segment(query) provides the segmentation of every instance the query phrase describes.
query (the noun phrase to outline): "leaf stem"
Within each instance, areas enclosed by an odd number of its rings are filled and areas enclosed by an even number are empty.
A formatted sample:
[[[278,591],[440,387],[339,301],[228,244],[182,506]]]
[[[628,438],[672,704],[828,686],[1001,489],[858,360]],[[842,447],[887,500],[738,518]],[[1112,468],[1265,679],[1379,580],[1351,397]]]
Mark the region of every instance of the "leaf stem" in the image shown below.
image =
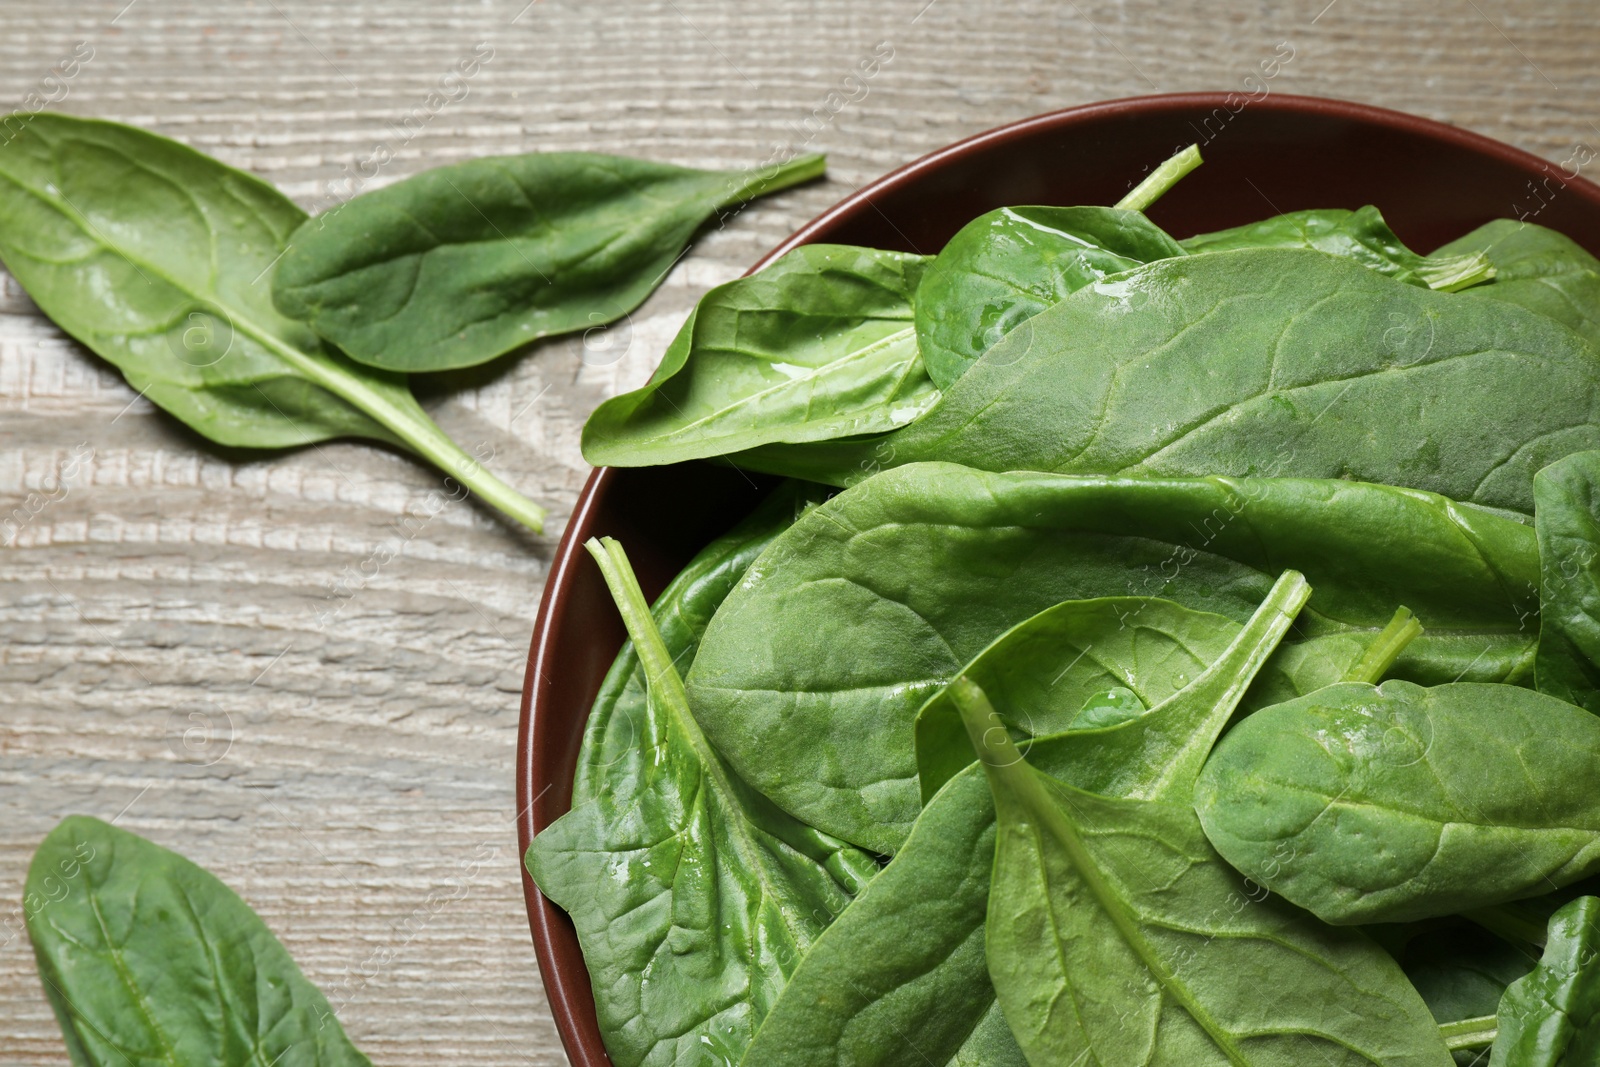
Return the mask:
[[[542,533],[546,511],[490,472],[443,432],[419,405],[403,381],[372,383],[363,375],[342,371],[335,363],[314,357],[262,331],[250,331],[254,340],[267,347],[321,387],[342,398],[390,431],[401,442],[503,513],[537,533]],[[379,372],[364,370],[367,375]]]
[[[1466,1050],[1491,1046],[1498,1035],[1497,1016],[1491,1015],[1466,1019],[1439,1025],[1439,1030],[1448,1051]]]
[[[1114,206],[1128,210],[1145,211],[1180,180],[1203,162],[1198,145],[1191,144],[1161,164]]]
[[[1381,680],[1411,641],[1423,633],[1424,629],[1407,608],[1401,606],[1364,652],[1360,659],[1349,669],[1342,680],[1346,682],[1363,682],[1376,685]]]
[[[826,157],[822,154],[808,154],[788,161],[730,174],[729,194],[719,203],[719,207],[725,208],[740,204],[760,196],[764,196],[822,176],[826,169]]]

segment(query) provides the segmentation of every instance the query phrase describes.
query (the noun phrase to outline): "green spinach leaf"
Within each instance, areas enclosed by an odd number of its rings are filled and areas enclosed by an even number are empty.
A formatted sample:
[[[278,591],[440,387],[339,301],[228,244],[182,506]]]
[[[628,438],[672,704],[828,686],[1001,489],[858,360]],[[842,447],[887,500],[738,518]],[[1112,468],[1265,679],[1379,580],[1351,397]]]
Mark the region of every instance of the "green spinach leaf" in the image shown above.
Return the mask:
[[[1391,958],[1358,932],[1334,930],[1275,900],[1252,898],[1248,885],[1211,850],[1192,810],[1182,804],[1105,797],[1067,785],[1031,767],[1001,729],[981,690],[963,677],[951,684],[994,797],[998,820],[993,883],[987,912],[987,957],[998,1000],[1020,1046],[1034,1065],[1076,1063],[1300,1067],[1311,1062],[1381,1065],[1449,1065],[1450,1057],[1427,1008]]]
[[[1541,567],[1540,629],[1535,673],[1540,690],[1600,714],[1600,453],[1590,452],[1570,456],[1538,472],[1534,484]]]
[[[1458,499],[1530,512],[1534,472],[1565,454],[1600,447],[1600,357],[1580,337],[1546,317],[1511,305],[1404,285],[1346,260],[1305,250],[1247,249],[1163,260],[1082,288],[995,345],[918,420],[896,432],[860,440],[766,447],[732,457],[744,467],[847,485],[882,467],[926,460],[950,461],[984,469],[1103,474],[1335,477],[1410,486]]]
[[[819,939],[792,978],[745,1057],[748,1065],[846,1063],[859,1067],[922,1067],[926,1064],[1012,1064],[1022,1057],[995,1007],[983,955],[983,931],[994,848],[994,806],[967,742],[966,758],[924,807],[903,847],[884,871]],[[1020,708],[1032,698],[1068,709],[1078,696],[1112,678],[1129,678],[1148,698],[1165,697],[1146,713],[1103,728],[1079,730],[1029,741],[1029,758],[1071,780],[1086,779],[1128,795],[1185,795],[1206,753],[1260,664],[1280,639],[1310,590],[1293,572],[1282,577],[1246,626],[1156,600],[1129,598],[1083,602],[1080,614],[1053,608],[986,651],[967,669],[1009,682],[1009,695]],[[1103,637],[1082,655],[1073,643]],[[1057,633],[1065,639],[1050,656],[1049,637]],[[1182,679],[1192,669],[1194,681],[1185,688]],[[1130,632],[1119,641],[1118,622]]]
[[[1494,1015],[1507,986],[1528,974],[1538,961],[1538,952],[1494,935],[1465,920],[1454,918],[1422,925],[1394,955],[1438,1022],[1449,1023]]]
[[[707,742],[690,710],[681,682],[620,547],[610,539],[588,543],[618,604],[648,681],[649,699],[636,742],[642,770],[557,820],[534,838],[525,861],[540,891],[568,912],[576,926],[594,987],[597,1014],[609,1054],[618,1067],[701,1064],[707,1056],[735,1063],[806,949],[878,870],[872,857],[789,818],[728,769]]]
[[[370,1067],[369,1060],[350,1043],[322,993],[305,978],[280,942],[246,903],[213,876],[182,857],[136,835],[86,816],[66,818],[41,844],[29,869],[23,905],[43,984],[76,1067],[169,1067],[173,1064],[275,1064],[279,1067]]]
[[[1300,574],[1291,571],[1282,576],[1246,625],[1155,598],[1117,598],[1069,602],[1043,612],[1008,631],[964,667],[961,674],[985,690],[1005,725],[1025,739],[1055,733],[1072,770],[1060,775],[1081,788],[1110,796],[1149,796],[1192,783],[1212,745],[1263,663],[1271,656],[1312,591]],[[959,709],[947,686],[924,704],[915,722],[920,787],[925,798],[973,759]],[[1133,693],[1148,711],[1103,725],[1080,723],[1081,708],[1108,683]]]
[[[1507,990],[1498,1010],[1498,1030],[1490,1061],[1491,1067],[1572,1067],[1600,1062],[1600,898],[1584,897],[1567,904],[1552,917],[1544,956],[1531,974],[1513,983]]]
[[[1482,253],[1496,269],[1494,283],[1469,290],[1473,296],[1515,304],[1545,315],[1575,330],[1592,344],[1600,345],[1600,260],[1560,233],[1534,224],[1505,219],[1495,220],[1436,251],[1435,256]]]
[[[119,124],[41,113],[0,148],[0,257],[41,309],[68,333],[119,368],[132,387],[203,435],[228,447],[281,448],[350,435],[403,444],[536,532],[542,528],[544,511],[496,479],[442,433],[416,402],[401,377],[359,367],[273,308],[264,278],[305,213],[265,183],[170,140]]]
[[[273,299],[282,314],[305,321],[361,363],[398,371],[436,371],[480,364],[539,337],[602,326],[632,311],[658,286],[696,231],[714,212],[822,175],[824,158],[813,154],[774,167],[741,172],[711,172],[594,153],[537,153],[475,160],[429,170],[347,202],[299,227],[272,280]]]
[[[1119,208],[1026,206],[1001,208],[979,216],[957,233],[931,262],[915,294],[917,340],[930,377],[940,389],[947,388],[1000,339],[1085,285],[1155,260],[1185,254],[1183,248],[1141,212]]]
[[[1257,223],[1191,237],[1179,242],[1188,253],[1197,254],[1247,248],[1290,248],[1311,249],[1355,261],[1366,268],[1408,284],[1451,292],[1479,285],[1496,276],[1490,259],[1479,249],[1465,249],[1458,253],[1421,256],[1407,248],[1389,227],[1376,207],[1369,205],[1353,211],[1342,209],[1313,209],[1281,214]]]
[[[775,540],[712,619],[686,682],[697,717],[714,746],[747,781],[803,821],[877,852],[893,854],[921,808],[913,726],[920,706],[1003,632],[1062,600],[1117,596],[1158,596],[1241,622],[1251,616],[1283,568],[1303,571],[1316,591],[1299,624],[1306,637],[1356,627],[1375,634],[1403,601],[1428,628],[1396,666],[1428,668],[1430,643],[1443,633],[1450,667],[1473,639],[1478,671],[1521,668],[1533,635],[1522,630],[1535,617],[1538,564],[1533,528],[1487,511],[1418,492],[1342,481],[1095,478],[1026,473],[992,474],[940,463],[890,470],[814,509]],[[1403,548],[1407,567],[1392,564]]]
[[[725,454],[774,442],[806,442],[887,431],[909,423],[926,411],[939,396],[924,369],[912,323],[911,295],[923,273],[926,257],[837,245],[805,245],[789,253],[761,272],[721,285],[702,298],[645,387],[603,402],[584,425],[584,458],[597,465],[650,465]]]
[[[1208,837],[1223,856],[1244,874],[1333,924],[1408,921],[1460,912],[1545,892],[1600,870],[1600,802],[1592,787],[1593,769],[1600,764],[1600,718],[1552,697],[1512,686],[1460,683],[1427,688],[1393,679],[1379,686],[1348,682],[1254,713],[1228,732],[1208,761],[1197,791],[1197,808]]]

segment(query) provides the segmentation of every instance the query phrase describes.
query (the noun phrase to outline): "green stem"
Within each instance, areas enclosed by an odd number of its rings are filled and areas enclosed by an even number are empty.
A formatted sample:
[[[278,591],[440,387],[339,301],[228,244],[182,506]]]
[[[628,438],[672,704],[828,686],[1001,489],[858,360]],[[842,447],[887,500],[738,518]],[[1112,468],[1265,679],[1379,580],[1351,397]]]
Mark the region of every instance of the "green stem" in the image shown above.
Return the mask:
[[[1464,255],[1438,258],[1426,257],[1416,270],[1417,274],[1431,289],[1448,292],[1457,292],[1493,280],[1497,272],[1485,254],[1479,252]]]
[[[1401,605],[1389,622],[1367,648],[1360,659],[1347,672],[1342,680],[1346,682],[1363,682],[1377,685],[1411,641],[1423,633],[1424,629],[1407,608]]]
[[[1197,144],[1192,144],[1160,165],[1138,185],[1114,206],[1121,209],[1145,211],[1180,180],[1203,162]]]
[[[1462,1020],[1440,1025],[1439,1030],[1447,1049],[1451,1051],[1466,1050],[1491,1046],[1497,1037],[1497,1016],[1490,1015]]]
[[[727,208],[761,196],[767,195],[822,176],[826,169],[826,157],[822,154],[808,154],[783,163],[774,164],[730,175],[730,193],[720,202],[719,207]]]
[[[1502,906],[1490,906],[1461,913],[1465,918],[1493,934],[1506,940],[1541,947],[1545,945],[1548,937],[1547,926],[1529,920]]]
[[[317,359],[263,331],[250,331],[254,340],[271,350],[323,388],[347,401],[390,431],[396,439],[458,481],[488,503],[536,533],[542,533],[546,511],[495,476],[445,434],[423,410],[404,384],[369,380],[364,376],[347,373],[326,359]]]

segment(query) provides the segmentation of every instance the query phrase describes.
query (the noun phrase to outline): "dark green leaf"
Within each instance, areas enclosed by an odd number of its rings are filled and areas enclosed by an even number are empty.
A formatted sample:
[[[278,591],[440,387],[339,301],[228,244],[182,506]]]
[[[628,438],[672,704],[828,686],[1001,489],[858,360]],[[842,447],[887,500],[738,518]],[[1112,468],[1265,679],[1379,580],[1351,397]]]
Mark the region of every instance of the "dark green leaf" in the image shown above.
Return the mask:
[[[1600,713],[1600,491],[1600,453],[1588,452],[1565,458],[1539,472],[1534,482],[1541,565],[1541,612],[1536,674],[1539,690]]]
[[[917,339],[931,379],[940,389],[946,388],[1005,335],[1085,285],[1157,259],[1184,255],[1184,250],[1141,212],[1118,208],[1025,206],[1002,208],[977,217],[956,234],[932,262],[915,293]]]
[[[1446,1023],[1494,1015],[1507,986],[1529,973],[1537,961],[1537,951],[1493,935],[1464,920],[1452,919],[1425,925],[1394,955],[1438,1022]]]
[[[1312,249],[1351,260],[1373,271],[1413,285],[1447,291],[1456,291],[1480,284],[1495,276],[1491,260],[1478,249],[1465,249],[1453,255],[1442,252],[1426,257],[1410,251],[1388,226],[1378,209],[1369,205],[1354,211],[1342,209],[1314,209],[1281,214],[1257,223],[1192,237],[1179,242],[1187,252],[1197,254],[1245,248],[1287,248]]]
[[[606,401],[592,414],[583,431],[584,458],[597,465],[650,465],[725,454],[774,442],[804,442],[886,431],[910,423],[939,397],[923,367],[913,329],[910,296],[923,272],[927,257],[837,245],[807,245],[794,250],[763,271],[716,288],[702,299],[645,387]]]
[[[896,850],[920,808],[914,748],[914,718],[922,703],[1007,629],[1064,600],[1133,595],[1163,596],[1191,609],[1247,620],[1286,566],[1303,571],[1316,591],[1300,623],[1307,637],[1357,626],[1376,633],[1403,601],[1429,629],[1401,661],[1426,664],[1433,635],[1448,634],[1449,663],[1474,638],[1479,669],[1517,670],[1531,644],[1538,562],[1532,527],[1423,493],[1341,481],[1087,478],[1027,473],[990,474],[945,464],[923,464],[887,472],[820,505],[778,538],[713,618],[687,680],[694,708],[712,743],[747,780],[805,822],[883,854]]]
[[[536,153],[473,160],[427,171],[344,203],[298,229],[276,272],[272,296],[283,314],[302,320],[364,364],[402,371],[436,371],[479,364],[539,337],[604,325],[627,314],[655,290],[697,229],[716,211],[823,174],[823,157],[809,155],[780,166],[741,172],[710,172],[593,153]]]
[[[210,874],[173,852],[95,819],[75,815],[64,820],[40,845],[29,870],[23,906],[44,986],[77,1067],[168,1067],[192,1064],[273,1064],[277,1067],[370,1067],[368,1060],[349,1042],[322,993],[304,977],[280,942],[242,899]]]
[[[989,350],[922,418],[902,429],[871,439],[764,448],[733,458],[742,465],[841,485],[879,468],[923,460],[945,460],[985,469],[1180,476],[1217,474],[1344,478],[1418,487],[1462,500],[1531,512],[1533,472],[1566,454],[1600,446],[1600,357],[1583,339],[1546,317],[1507,304],[1406,286],[1342,259],[1303,250],[1248,249],[1164,260],[1082,288]]]
[[[1497,272],[1493,284],[1470,289],[1471,295],[1519,305],[1557,320],[1583,335],[1591,344],[1600,345],[1600,261],[1564,235],[1534,224],[1501,218],[1436,251],[1435,256],[1484,253]]]
[[[686,701],[681,682],[618,545],[589,542],[613,593],[650,683],[647,711],[637,724],[638,775],[619,775],[614,791],[603,791],[535,836],[525,861],[542,893],[569,912],[578,933],[595,992],[597,1015],[610,1057],[618,1067],[699,1066],[707,1057],[735,1063],[806,949],[878,869],[871,857],[789,818],[730,771],[706,742]]]
[[[1037,615],[1004,634],[962,669],[961,675],[985,689],[1005,726],[1025,738],[1060,733],[1057,746],[1071,767],[1062,776],[1084,789],[1110,796],[1154,796],[1187,791],[1216,738],[1263,663],[1272,654],[1311,592],[1302,577],[1291,571],[1280,579],[1244,627],[1223,616],[1191,611],[1169,601],[1152,598],[1119,598],[1067,602]],[[947,688],[933,695],[917,715],[916,742],[919,776],[924,798],[973,758],[956,702]],[[1117,680],[1150,711],[1094,728],[1078,724],[1084,691],[1100,688],[1107,678]]]
[[[701,551],[663,591],[651,607],[651,614],[669,657],[681,675],[692,663],[702,635],[712,615],[768,544],[822,496],[820,488],[795,482],[779,487],[752,515]],[[639,744],[649,711],[645,675],[632,641],[625,641],[601,686],[588,717],[576,769],[571,805],[574,809],[603,795],[635,791],[637,778],[648,775],[654,751]]]
[[[1600,718],[1555,698],[1513,686],[1465,683],[1423,688],[1403,680],[1376,686],[1348,682],[1256,713],[1235,726],[1216,748],[1200,779],[1196,806],[1211,842],[1238,870],[1330,923],[1396,922],[1450,914],[1544,892],[1600,870],[1600,799],[1593,787],[1594,768],[1600,765]]]
[[[1333,930],[1277,900],[1252,898],[1248,885],[1211,850],[1191,809],[1179,804],[1104,797],[1064,784],[1034,769],[991,721],[981,690],[962,679],[953,684],[994,797],[998,820],[994,874],[987,916],[987,959],[1004,1015],[1032,1064],[1140,1064],[1152,1067],[1304,1067],[1308,1063],[1448,1066],[1451,1058],[1422,1000],[1390,957],[1358,932]]]
[[[140,392],[207,438],[229,446],[276,448],[353,435],[404,444],[537,532],[544,511],[500,483],[446,437],[417,404],[401,377],[357,366],[322,344],[304,325],[283,317],[273,308],[265,276],[305,214],[264,182],[172,141],[125,125],[38,113],[0,149],[0,257],[42,310],[67,332],[116,366]]]
[[[1552,917],[1545,953],[1533,973],[1510,985],[1498,1011],[1499,1032],[1492,1049],[1491,1067],[1582,1067],[1600,1062],[1600,898],[1583,897],[1565,906]]]
[[[972,761],[969,741],[964,765],[929,801],[891,864],[821,937],[795,974],[745,1057],[750,1066],[821,1064],[878,1067],[1018,1063],[1021,1057],[997,1013],[983,955],[983,926],[993,859],[994,809],[988,788]],[[1246,626],[1156,600],[1129,598],[1084,602],[1078,615],[1054,608],[988,650],[967,670],[1006,680],[1019,708],[1032,696],[1051,701],[1057,692],[1080,694],[1107,677],[1130,678],[1150,697],[1164,697],[1149,713],[1104,728],[1060,734],[1029,744],[1030,759],[1075,781],[1083,778],[1132,795],[1186,796],[1196,771],[1255,670],[1279,640],[1308,591],[1299,575],[1285,575]],[[1072,642],[1106,638],[1080,653]],[[1049,637],[1057,633],[1066,639],[1050,656]],[[1190,669],[1194,682],[1170,696]],[[1125,757],[1124,765],[1113,767],[1112,751]],[[1130,632],[1119,641],[1118,618]]]

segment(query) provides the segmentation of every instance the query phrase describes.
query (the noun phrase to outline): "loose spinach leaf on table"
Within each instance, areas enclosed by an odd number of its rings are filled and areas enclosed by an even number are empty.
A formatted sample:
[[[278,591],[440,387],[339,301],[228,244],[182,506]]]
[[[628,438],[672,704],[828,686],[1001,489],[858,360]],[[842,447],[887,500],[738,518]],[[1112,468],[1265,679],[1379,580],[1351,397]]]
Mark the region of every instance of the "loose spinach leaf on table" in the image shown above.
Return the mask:
[[[927,257],[838,245],[808,245],[795,249],[759,273],[721,285],[702,298],[646,386],[601,403],[583,429],[584,458],[597,465],[650,465],[725,454],[774,442],[805,442],[886,431],[907,424],[925,411],[939,397],[923,366],[912,323],[911,294],[923,272]]]
[[[1184,249],[1140,211],[1111,207],[1018,206],[998,209],[977,217],[956,234],[930,264],[914,294],[917,340],[930,377],[940,389],[947,388],[1002,337],[1087,284],[1155,260],[1184,255]]]
[[[813,154],[777,166],[740,172],[705,171],[594,153],[537,153],[474,160],[429,170],[347,202],[300,226],[289,243],[272,284],[273,299],[282,314],[305,321],[361,363],[398,371],[437,371],[482,363],[539,337],[602,326],[631,312],[657,287],[698,229],[714,212],[822,175],[824,158]]]
[[[284,448],[349,435],[402,444],[455,477],[491,504],[538,532],[545,512],[491,475],[441,431],[418,405],[402,377],[358,366],[273,308],[264,277],[306,215],[268,184],[175,142],[128,126],[45,113],[35,116],[0,149],[0,257],[40,308],[68,333],[119,368],[132,387],[198,432],[226,446]]]
[[[525,862],[541,892],[569,913],[577,929],[595,993],[597,1015],[608,1052],[618,1067],[700,1064],[707,1055],[735,1063],[801,957],[825,927],[878,870],[872,857],[790,818],[743,782],[710,747],[695,720],[675,668],[620,547],[609,539],[589,545],[616,600],[649,683],[648,711],[637,724],[641,771],[565,815],[534,837]]]
[[[42,842],[29,868],[23,907],[44,987],[76,1067],[169,1067],[173,1064],[274,1064],[278,1067],[370,1067],[369,1060],[350,1043],[322,993],[305,978],[280,942],[244,901],[216,878],[179,855],[91,817],[75,816],[66,819]]]
[[[1506,991],[1498,1010],[1498,1030],[1490,1060],[1491,1067],[1573,1067],[1600,1062],[1600,898],[1584,897],[1567,904],[1551,918],[1545,954],[1531,974],[1513,983]]]
[[[1496,275],[1490,259],[1479,249],[1465,249],[1457,254],[1420,255],[1407,248],[1389,227],[1376,207],[1369,205],[1354,211],[1342,209],[1313,209],[1280,214],[1260,222],[1191,237],[1179,242],[1188,253],[1199,254],[1246,248],[1293,248],[1312,249],[1351,260],[1373,271],[1413,285],[1445,291],[1456,291],[1482,284]]]
[[[981,689],[963,678],[951,683],[993,794],[998,818],[994,871],[986,921],[987,957],[998,1000],[1018,1042],[1033,1065],[1078,1063],[1298,1067],[1314,1062],[1380,1065],[1449,1065],[1451,1058],[1425,1005],[1390,956],[1358,932],[1334,930],[1276,899],[1252,899],[1246,882],[1212,851],[1190,807],[1180,803],[1107,797],[1076,788],[1034,769],[999,728]]]
[[[1022,1057],[995,1005],[983,953],[983,933],[993,856],[994,806],[967,742],[965,765],[929,801],[893,861],[820,938],[795,973],[745,1056],[748,1065],[846,1063],[858,1067],[923,1067],[927,1064],[993,1065],[1019,1063]],[[1190,784],[1214,737],[1309,593],[1302,578],[1285,574],[1245,626],[1160,601],[1125,598],[1062,605],[1040,616],[1033,638],[994,645],[966,669],[1012,682],[1010,694],[1018,703],[1059,691],[1080,696],[1111,679],[1128,678],[1157,705],[1135,719],[1030,740],[1029,758],[1070,780],[1090,780],[1129,795],[1147,795]],[[1085,639],[1092,635],[1108,638],[1088,658],[1067,642],[1049,654],[1050,633]],[[1117,642],[1113,620],[1139,617],[1138,634]]]
[[[877,852],[893,854],[920,809],[914,742],[914,718],[923,703],[1005,630],[1064,600],[1133,595],[1159,596],[1242,622],[1250,616],[1284,567],[1302,571],[1316,590],[1299,626],[1305,637],[1357,628],[1375,635],[1402,602],[1429,628],[1395,665],[1397,676],[1443,682],[1458,673],[1461,647],[1476,640],[1474,675],[1495,681],[1521,668],[1533,638],[1538,564],[1533,528],[1490,512],[1419,492],[1343,481],[1095,478],[1026,473],[992,474],[943,463],[891,469],[814,509],[776,539],[712,620],[686,681],[697,717],[719,752],[752,784],[803,821]],[[1449,653],[1441,664],[1429,658],[1440,634]]]
[[[1347,682],[1255,713],[1229,731],[1208,761],[1197,792],[1197,808],[1208,837],[1223,856],[1246,875],[1333,924],[1408,921],[1462,912],[1545,892],[1600,870],[1600,799],[1593,788],[1593,769],[1600,764],[1600,718],[1552,697],[1514,686],[1458,683],[1426,688],[1394,679],[1379,686]]]
[[[1105,474],[1336,477],[1415,487],[1463,500],[1530,512],[1534,472],[1570,452],[1600,447],[1600,360],[1589,343],[1549,318],[1508,304],[1404,285],[1346,260],[1305,250],[1246,249],[1158,261],[1082,288],[988,350],[919,420],[891,433],[856,440],[768,446],[731,457],[741,466],[845,485],[881,467],[938,459],[986,469]]]
[[[1530,223],[1500,218],[1439,249],[1434,256],[1481,253],[1493,264],[1496,272],[1494,283],[1469,290],[1472,296],[1511,303],[1539,312],[1574,329],[1592,344],[1600,345],[1600,261],[1572,240],[1555,231]]]
[[[745,520],[697,554],[652,604],[651,614],[669,657],[681,674],[688,670],[709,619],[767,545],[824,494],[820,488],[793,481],[778,488]],[[637,778],[648,776],[655,751],[641,744],[648,708],[648,685],[632,640],[625,641],[600,688],[589,715],[575,773],[571,806],[577,808],[603,794],[634,791]]]
[[[1540,629],[1536,665],[1538,689],[1600,714],[1600,453],[1590,452],[1570,456],[1540,471],[1535,479],[1536,523],[1541,563]]]

